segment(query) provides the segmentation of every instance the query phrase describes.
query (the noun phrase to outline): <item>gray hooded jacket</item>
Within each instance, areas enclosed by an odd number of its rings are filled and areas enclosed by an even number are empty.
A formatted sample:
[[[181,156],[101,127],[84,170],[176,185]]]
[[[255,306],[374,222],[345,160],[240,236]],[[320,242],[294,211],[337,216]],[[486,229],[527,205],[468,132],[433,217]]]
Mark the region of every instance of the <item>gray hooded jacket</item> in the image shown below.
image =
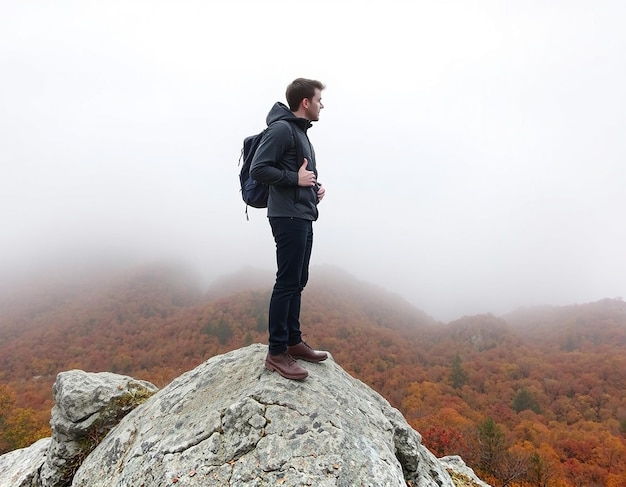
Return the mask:
[[[298,187],[298,171],[304,161],[296,161],[296,149],[295,142],[289,123],[293,126],[295,136],[299,138],[302,155],[308,162],[307,169],[314,172],[317,179],[317,173],[314,149],[308,140],[307,131],[311,126],[311,121],[295,116],[287,106],[277,101],[268,114],[266,120],[268,128],[257,149],[250,168],[250,176],[256,180],[269,186],[268,217],[292,217],[315,221],[318,217],[317,205],[319,201],[317,195],[317,187]]]

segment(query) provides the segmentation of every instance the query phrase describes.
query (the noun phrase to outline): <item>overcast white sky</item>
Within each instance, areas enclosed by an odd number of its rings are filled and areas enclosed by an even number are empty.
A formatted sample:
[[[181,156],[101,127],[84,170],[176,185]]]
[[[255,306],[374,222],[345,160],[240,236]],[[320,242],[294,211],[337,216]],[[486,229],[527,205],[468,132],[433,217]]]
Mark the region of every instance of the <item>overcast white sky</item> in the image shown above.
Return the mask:
[[[331,264],[401,295],[437,319],[448,321],[466,314],[509,311],[522,305],[570,304],[626,295],[626,28],[626,1],[314,1],[38,1],[0,0],[0,275],[63,254],[73,258],[129,252],[141,259],[177,258],[211,279],[247,265],[273,269],[273,243],[264,210],[252,210],[247,222],[238,188],[238,157],[243,137],[261,130],[273,102],[284,100],[285,86],[296,77],[317,78],[326,84],[320,121],[308,132],[317,152],[320,179],[328,189],[315,230],[313,265]]]

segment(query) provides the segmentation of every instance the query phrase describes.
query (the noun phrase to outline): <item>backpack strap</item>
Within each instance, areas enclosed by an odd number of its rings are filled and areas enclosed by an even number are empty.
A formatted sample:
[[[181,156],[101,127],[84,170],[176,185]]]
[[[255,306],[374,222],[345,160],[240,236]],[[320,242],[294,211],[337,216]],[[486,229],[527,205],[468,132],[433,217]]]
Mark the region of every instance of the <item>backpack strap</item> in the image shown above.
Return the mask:
[[[296,156],[296,172],[298,172],[300,168],[304,158],[302,148],[300,142],[299,144],[299,139],[298,135],[295,130],[293,122],[286,121],[290,128],[292,135],[294,139]],[[297,186],[294,190],[295,194],[295,198],[297,199],[298,190]]]
[[[296,157],[297,165],[297,169],[299,169],[304,158],[302,148],[299,142],[299,138],[295,130],[293,123],[288,120],[278,120],[271,123],[277,123],[282,122],[286,123],[289,127],[295,144]]]
[[[299,144],[299,139],[298,135],[295,131],[293,124],[290,122],[287,123],[289,124],[291,131],[292,135],[294,138],[295,147],[297,164],[297,171],[298,171],[304,158],[302,148],[300,142]]]

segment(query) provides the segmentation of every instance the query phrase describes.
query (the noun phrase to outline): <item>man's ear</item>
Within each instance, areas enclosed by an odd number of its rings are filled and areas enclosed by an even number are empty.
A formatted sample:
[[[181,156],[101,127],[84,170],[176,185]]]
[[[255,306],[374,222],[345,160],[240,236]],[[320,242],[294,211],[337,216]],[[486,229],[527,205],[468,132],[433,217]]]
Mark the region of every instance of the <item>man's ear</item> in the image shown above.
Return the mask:
[[[301,107],[308,109],[308,108],[310,104],[310,100],[308,98],[304,98],[301,103]]]

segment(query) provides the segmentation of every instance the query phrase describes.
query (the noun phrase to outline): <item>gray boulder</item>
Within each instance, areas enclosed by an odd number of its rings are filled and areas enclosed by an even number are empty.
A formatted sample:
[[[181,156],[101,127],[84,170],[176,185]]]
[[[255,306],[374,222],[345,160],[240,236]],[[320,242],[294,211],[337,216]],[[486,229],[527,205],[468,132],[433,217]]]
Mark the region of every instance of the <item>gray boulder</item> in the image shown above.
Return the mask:
[[[44,487],[59,487],[68,485],[77,469],[82,462],[109,431],[126,414],[158,390],[154,385],[144,381],[139,381],[129,377],[106,372],[100,373],[88,373],[81,370],[72,370],[58,374],[53,389],[55,404],[52,410],[51,425],[52,435],[47,454],[39,475],[40,485]]]
[[[45,438],[36,442],[29,447],[12,451],[0,456],[0,486],[13,487],[34,487],[39,486],[39,470],[43,464],[51,441],[51,438]]]
[[[305,381],[291,381],[262,368],[267,346],[252,345],[211,359],[181,376],[124,417],[85,460],[74,477],[73,487],[145,486],[149,487],[177,485],[192,486],[346,486],[451,487],[455,485],[444,465],[421,444],[421,437],[385,399],[363,383],[351,377],[330,358],[320,364],[301,363],[310,373]],[[81,413],[73,415],[75,421],[84,421],[89,418]]]

